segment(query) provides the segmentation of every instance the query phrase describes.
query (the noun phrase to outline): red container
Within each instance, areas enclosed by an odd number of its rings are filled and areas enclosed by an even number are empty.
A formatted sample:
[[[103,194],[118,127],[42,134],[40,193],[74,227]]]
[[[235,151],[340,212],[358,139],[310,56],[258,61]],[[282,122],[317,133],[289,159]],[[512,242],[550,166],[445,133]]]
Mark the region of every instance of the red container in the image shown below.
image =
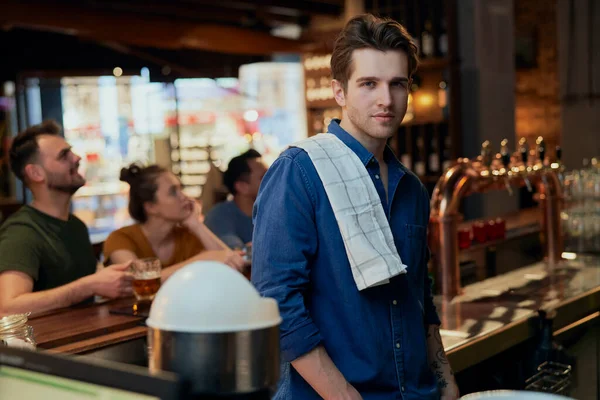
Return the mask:
[[[505,239],[506,235],[506,222],[505,220],[501,218],[497,218],[495,222],[496,230],[496,238],[499,239]]]
[[[485,225],[486,232],[488,241],[489,240],[496,240],[497,238],[497,233],[495,224],[495,220],[488,220]]]
[[[459,249],[468,249],[471,245],[472,238],[471,237],[471,229],[467,228],[462,228],[458,230],[458,243]]]
[[[481,243],[485,243],[488,239],[487,232],[487,228],[485,223],[481,221],[476,221],[472,226],[473,237],[475,241]]]

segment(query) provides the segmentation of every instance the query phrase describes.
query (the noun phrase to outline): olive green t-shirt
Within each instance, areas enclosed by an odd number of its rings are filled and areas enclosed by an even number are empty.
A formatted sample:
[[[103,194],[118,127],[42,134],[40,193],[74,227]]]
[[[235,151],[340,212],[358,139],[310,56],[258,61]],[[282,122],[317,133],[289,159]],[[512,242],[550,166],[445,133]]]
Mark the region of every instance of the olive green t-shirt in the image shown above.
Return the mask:
[[[68,221],[58,219],[25,205],[9,218],[4,223],[0,228],[0,271],[16,270],[27,274],[34,280],[34,292],[58,287],[96,272],[96,261],[87,228],[83,222],[73,215],[69,215]]]

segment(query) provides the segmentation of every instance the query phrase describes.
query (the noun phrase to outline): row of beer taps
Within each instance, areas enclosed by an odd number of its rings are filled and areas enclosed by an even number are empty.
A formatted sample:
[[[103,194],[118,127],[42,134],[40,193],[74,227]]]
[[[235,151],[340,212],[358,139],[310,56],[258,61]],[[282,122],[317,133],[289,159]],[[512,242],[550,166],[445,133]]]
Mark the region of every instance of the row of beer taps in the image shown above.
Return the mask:
[[[495,183],[503,182],[506,189],[512,196],[514,183],[519,187],[521,182],[526,186],[529,192],[533,191],[532,177],[538,175],[542,172],[547,172],[549,168],[556,173],[562,184],[564,167],[561,162],[562,154],[562,149],[557,145],[552,161],[548,156],[545,140],[541,136],[536,139],[536,153],[531,152],[526,138],[520,138],[518,151],[510,152],[508,139],[503,139],[500,144],[500,152],[493,155],[490,140],[482,143],[480,155],[472,161],[467,158],[459,159],[458,163],[470,164],[473,169],[478,172],[481,179],[478,185],[472,190],[480,192],[484,191]]]
[[[493,190],[506,190],[512,195],[514,187],[526,187],[530,191],[537,187],[536,199],[542,211],[541,229],[543,233],[543,245],[548,265],[556,265],[561,258],[563,246],[562,242],[560,212],[562,197],[562,185],[564,168],[561,162],[562,154],[561,148],[557,147],[553,158],[548,157],[545,140],[541,137],[537,137],[535,152],[531,152],[526,139],[520,139],[518,149],[515,153],[509,150],[507,138],[501,141],[499,153],[493,154],[490,142],[486,140],[481,147],[481,154],[474,159],[461,158],[440,177],[433,191],[431,201],[430,240],[433,268],[437,277],[438,291],[445,296],[453,296],[460,293],[460,277],[458,239],[458,227],[462,217],[460,207],[463,198],[474,193],[481,193]]]

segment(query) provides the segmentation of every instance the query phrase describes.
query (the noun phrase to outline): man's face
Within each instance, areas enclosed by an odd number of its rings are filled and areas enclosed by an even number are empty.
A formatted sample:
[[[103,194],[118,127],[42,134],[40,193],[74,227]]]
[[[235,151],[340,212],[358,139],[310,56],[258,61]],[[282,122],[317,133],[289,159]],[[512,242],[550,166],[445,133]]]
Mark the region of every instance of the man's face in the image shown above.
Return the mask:
[[[253,199],[256,200],[262,179],[267,171],[267,168],[260,157],[246,160],[249,168],[250,168],[250,172],[246,178],[241,180],[236,183],[236,188],[238,193]]]
[[[381,51],[369,48],[353,50],[352,59],[352,73],[348,80],[346,91],[339,82],[334,80],[332,84],[336,100],[343,110],[342,120],[348,131],[359,139],[380,139],[384,140],[395,134],[406,113],[410,82],[408,60],[406,53],[400,50]]]
[[[62,137],[54,135],[43,135],[37,138],[39,149],[38,158],[36,163],[42,170],[38,172],[41,179],[34,179],[44,182],[49,190],[72,194],[85,184],[85,178],[78,173],[79,165],[81,158],[72,152],[69,144]]]

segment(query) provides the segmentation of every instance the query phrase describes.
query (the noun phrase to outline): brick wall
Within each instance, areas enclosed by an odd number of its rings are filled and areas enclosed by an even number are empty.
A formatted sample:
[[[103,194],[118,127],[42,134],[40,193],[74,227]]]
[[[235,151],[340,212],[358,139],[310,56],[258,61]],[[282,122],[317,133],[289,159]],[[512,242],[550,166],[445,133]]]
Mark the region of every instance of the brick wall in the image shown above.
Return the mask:
[[[533,35],[537,49],[537,66],[530,68],[517,69],[516,74],[515,122],[516,140],[524,136],[528,138],[530,146],[534,144],[536,136],[542,135],[548,141],[549,149],[560,143],[560,131],[561,123],[560,116],[558,59],[557,48],[557,27],[556,0],[519,0],[514,2],[515,22],[515,36],[522,37]]]

